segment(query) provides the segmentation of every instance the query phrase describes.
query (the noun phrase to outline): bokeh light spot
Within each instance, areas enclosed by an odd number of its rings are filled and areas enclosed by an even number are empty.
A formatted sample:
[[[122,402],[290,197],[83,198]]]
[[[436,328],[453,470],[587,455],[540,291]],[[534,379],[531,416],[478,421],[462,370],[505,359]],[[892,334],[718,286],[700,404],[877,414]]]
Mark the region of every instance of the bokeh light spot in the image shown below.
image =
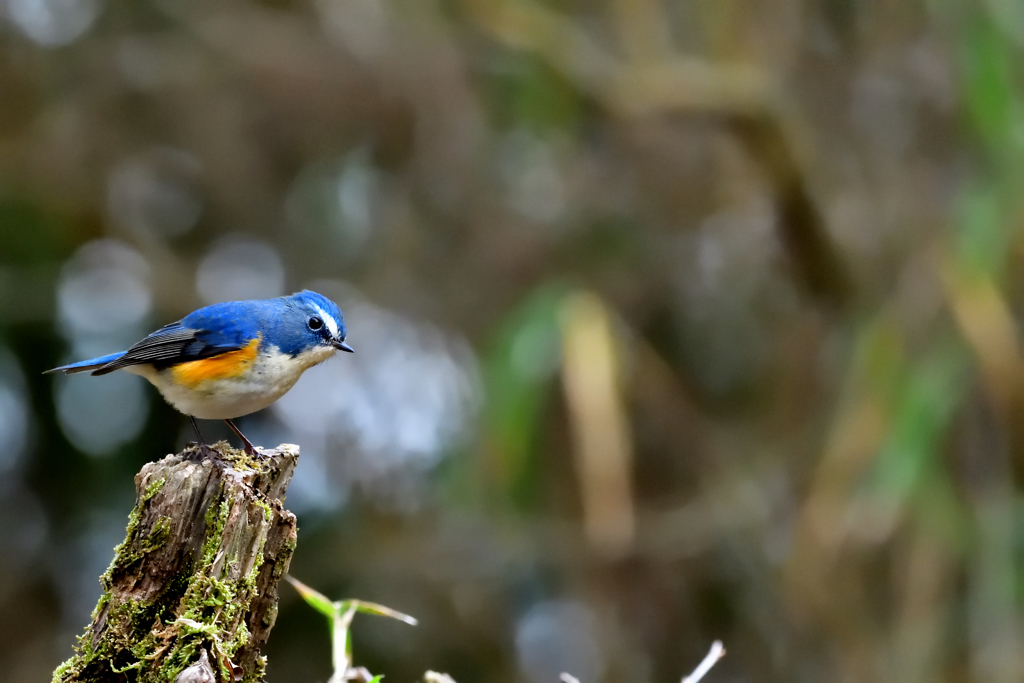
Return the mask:
[[[385,175],[371,164],[369,153],[364,149],[357,149],[336,162],[310,164],[294,179],[285,204],[285,216],[291,228],[305,237],[348,261],[354,261],[364,254],[379,223]]]
[[[109,176],[107,198],[109,212],[116,222],[136,232],[153,236],[175,237],[186,233],[194,227],[202,214],[203,203],[195,187],[200,165],[195,157],[181,150],[162,147],[122,161]]]
[[[415,499],[405,478],[412,473],[422,473],[440,461],[446,451],[464,440],[479,408],[481,392],[476,359],[465,342],[425,324],[413,322],[397,314],[356,299],[340,301],[350,330],[349,339],[357,349],[357,363],[344,353],[303,376],[293,389],[272,406],[275,413],[302,443],[323,443],[329,451],[345,452],[345,462],[332,456],[324,468],[342,489],[355,483],[384,496],[402,489],[405,502]],[[302,455],[306,461],[326,456],[322,453],[311,455],[305,448]]]
[[[25,455],[29,435],[30,411],[26,394],[24,378],[15,358],[11,352],[0,345],[0,474],[6,474],[15,469]]]
[[[134,440],[142,431],[149,411],[149,399],[142,379],[122,372],[116,372],[98,378],[74,377],[60,378],[57,388],[57,416],[63,432],[76,447],[89,455],[102,456],[110,455],[119,447]]]
[[[520,668],[532,683],[546,683],[560,680],[560,673],[569,673],[581,681],[597,681],[604,668],[604,661],[598,639],[596,620],[591,610],[581,603],[560,600],[537,604],[521,618],[516,628],[516,647]]]
[[[142,336],[144,324],[153,305],[149,284],[150,267],[144,257],[130,247],[116,240],[104,239],[88,243],[79,249],[64,267],[58,289],[58,309],[61,332],[73,342],[73,360],[80,360],[122,350]],[[109,455],[141,434],[149,409],[149,400],[140,378],[118,372],[101,378],[77,376],[57,377],[56,402],[58,422],[68,439],[83,452],[97,456]]]
[[[150,311],[152,303],[148,282],[149,266],[143,257],[130,247],[114,240],[104,239],[91,242],[81,247],[64,268],[58,290],[58,308],[63,331],[73,338],[79,334],[108,334],[114,329],[138,324]]]
[[[277,251],[267,243],[244,237],[233,237],[216,243],[202,259],[197,272],[197,289],[203,301],[208,304],[226,301],[279,297],[284,293],[285,271]]]
[[[97,18],[100,8],[98,0],[8,0],[8,12],[12,21],[25,35],[38,44],[45,47],[57,47],[71,43],[85,33]]]
[[[563,180],[552,145],[523,129],[510,134],[503,142],[500,155],[500,170],[506,189],[506,201],[510,207],[525,217],[543,223],[552,223],[563,215],[567,205]]]

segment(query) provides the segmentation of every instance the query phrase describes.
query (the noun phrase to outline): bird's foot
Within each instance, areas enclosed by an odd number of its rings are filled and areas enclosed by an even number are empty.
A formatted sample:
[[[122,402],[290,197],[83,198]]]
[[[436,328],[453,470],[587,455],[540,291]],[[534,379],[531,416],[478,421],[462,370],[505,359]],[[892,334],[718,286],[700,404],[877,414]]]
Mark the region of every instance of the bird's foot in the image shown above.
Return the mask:
[[[244,448],[244,452],[248,455],[260,460],[266,460],[270,457],[254,446],[247,442]]]
[[[260,459],[265,459],[268,457],[259,451],[257,449],[238,428],[231,420],[227,419],[225,421],[239,439],[244,443],[244,452],[248,455]]]

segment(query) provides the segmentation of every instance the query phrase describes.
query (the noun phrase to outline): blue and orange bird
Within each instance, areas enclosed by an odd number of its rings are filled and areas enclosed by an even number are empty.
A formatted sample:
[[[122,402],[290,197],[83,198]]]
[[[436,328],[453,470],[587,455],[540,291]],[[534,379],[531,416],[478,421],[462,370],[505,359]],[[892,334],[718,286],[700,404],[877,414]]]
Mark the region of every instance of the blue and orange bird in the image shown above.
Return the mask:
[[[306,290],[287,297],[219,303],[202,308],[152,333],[127,350],[47,370],[69,374],[90,371],[93,376],[121,370],[140,375],[152,383],[173,407],[190,418],[197,435],[203,441],[194,418],[223,420],[244,443],[247,454],[259,455],[252,444],[231,420],[266,408],[288,391],[305,370],[326,360],[337,351],[354,351],[345,343],[346,329],[343,314],[336,304],[320,294]]]

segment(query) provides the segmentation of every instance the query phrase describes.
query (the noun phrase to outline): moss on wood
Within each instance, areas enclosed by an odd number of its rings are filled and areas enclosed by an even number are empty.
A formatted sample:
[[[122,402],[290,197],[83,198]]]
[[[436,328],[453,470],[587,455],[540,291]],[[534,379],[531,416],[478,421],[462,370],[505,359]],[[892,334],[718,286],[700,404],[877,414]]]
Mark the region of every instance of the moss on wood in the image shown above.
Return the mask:
[[[294,446],[282,447],[265,459],[254,458],[221,443],[212,448],[199,445],[145,466],[136,478],[137,502],[129,517],[125,540],[116,549],[110,566],[100,579],[104,591],[93,613],[92,622],[79,639],[76,654],[54,671],[53,683],[165,683],[173,681],[181,671],[198,661],[203,650],[209,651],[219,683],[263,681],[266,660],[259,653],[276,619],[277,585],[286,570],[295,546],[295,518],[280,505],[299,453]]]

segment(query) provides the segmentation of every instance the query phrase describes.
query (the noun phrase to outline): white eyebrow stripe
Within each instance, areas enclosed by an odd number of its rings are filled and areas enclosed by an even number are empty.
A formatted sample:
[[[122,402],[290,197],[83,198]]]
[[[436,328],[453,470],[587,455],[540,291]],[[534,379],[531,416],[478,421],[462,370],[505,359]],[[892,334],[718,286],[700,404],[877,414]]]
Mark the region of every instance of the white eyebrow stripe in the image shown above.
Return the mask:
[[[338,325],[335,319],[327,313],[318,305],[314,304],[315,307],[331,333],[332,337],[338,337],[339,333]]]

